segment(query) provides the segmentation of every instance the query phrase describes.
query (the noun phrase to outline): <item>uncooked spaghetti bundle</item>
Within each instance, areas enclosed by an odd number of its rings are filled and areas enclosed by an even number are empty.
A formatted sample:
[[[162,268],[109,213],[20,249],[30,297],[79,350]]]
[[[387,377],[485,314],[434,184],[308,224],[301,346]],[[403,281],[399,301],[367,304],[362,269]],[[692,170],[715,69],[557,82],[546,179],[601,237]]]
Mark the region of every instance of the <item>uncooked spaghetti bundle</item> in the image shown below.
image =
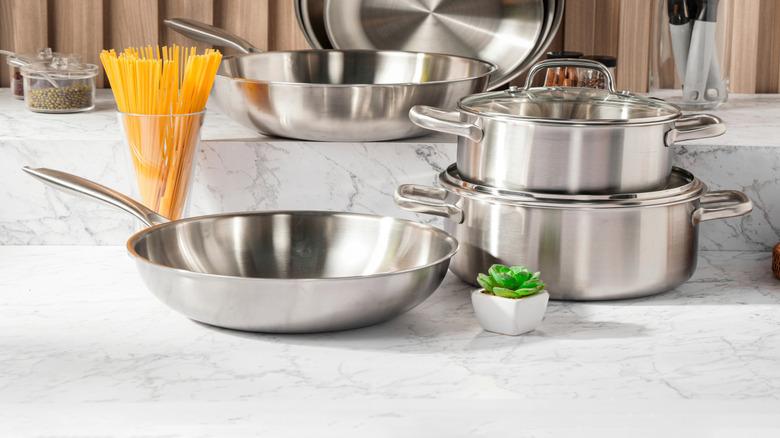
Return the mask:
[[[118,55],[113,49],[101,51],[100,57],[115,98],[125,136],[130,150],[142,202],[162,215],[175,219],[181,215],[189,187],[194,153],[197,148],[204,109],[222,57],[219,51],[207,48],[204,53],[198,55],[195,47],[183,48],[175,45],[171,47],[155,47],[127,48]]]

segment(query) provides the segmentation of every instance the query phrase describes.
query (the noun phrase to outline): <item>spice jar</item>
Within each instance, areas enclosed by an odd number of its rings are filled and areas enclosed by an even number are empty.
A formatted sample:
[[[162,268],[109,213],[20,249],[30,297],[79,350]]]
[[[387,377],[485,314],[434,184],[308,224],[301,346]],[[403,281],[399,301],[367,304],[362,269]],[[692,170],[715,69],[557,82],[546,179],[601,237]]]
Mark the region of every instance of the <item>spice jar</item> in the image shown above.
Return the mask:
[[[556,86],[569,87],[578,87],[578,81],[577,68],[573,67],[555,67],[547,70],[545,78],[545,86],[548,87]],[[554,51],[547,53],[547,59],[562,59],[566,58],[571,59],[581,58],[583,54],[579,52],[569,51]]]
[[[28,64],[38,61],[50,61],[54,55],[51,48],[42,48],[35,54],[19,54],[3,50],[0,50],[0,54],[8,55],[7,62],[9,69],[9,85],[13,96],[17,99],[24,99],[23,77],[21,73],[21,65]]]
[[[603,89],[605,88],[606,79],[601,71],[587,68],[577,68],[578,80],[578,86],[583,87]],[[590,56],[585,56],[584,59],[593,60],[605,65],[614,79],[616,76],[616,70],[617,60],[615,57],[603,55],[594,55]]]
[[[26,106],[30,111],[49,113],[68,113],[86,111],[94,108],[96,80],[98,68],[95,64],[82,64],[78,56],[71,55],[66,57],[54,56],[50,61],[36,62],[22,67],[21,72],[24,79],[24,90]]]

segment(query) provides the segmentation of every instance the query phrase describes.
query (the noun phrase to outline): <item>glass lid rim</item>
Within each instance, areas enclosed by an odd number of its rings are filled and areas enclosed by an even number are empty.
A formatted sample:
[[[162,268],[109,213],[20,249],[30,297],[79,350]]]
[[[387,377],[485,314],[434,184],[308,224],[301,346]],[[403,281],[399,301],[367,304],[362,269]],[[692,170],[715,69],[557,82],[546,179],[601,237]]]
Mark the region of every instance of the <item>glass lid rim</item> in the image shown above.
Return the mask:
[[[683,179],[683,183],[678,186],[652,191],[598,195],[553,193],[503,189],[468,181],[462,178],[457,170],[457,164],[453,163],[446,169],[439,174],[439,181],[443,184],[469,196],[487,198],[507,202],[562,206],[573,205],[588,207],[629,207],[633,206],[665,204],[696,197],[706,190],[706,185],[697,177],[685,169],[676,166],[672,168],[671,174]]]
[[[474,94],[464,97],[458,101],[457,108],[461,111],[480,116],[518,121],[573,125],[636,124],[657,123],[676,119],[682,116],[682,111],[678,106],[661,99],[643,96],[628,92],[611,93],[607,90],[578,87],[535,87],[528,90],[519,89],[514,92],[510,90],[492,91]],[[668,113],[649,117],[640,117],[628,119],[576,119],[552,118],[513,114],[506,112],[498,112],[483,110],[476,106],[491,102],[503,97],[509,99],[523,99],[524,103],[530,101],[526,95],[528,92],[539,91],[549,92],[556,91],[566,92],[571,90],[595,91],[606,97],[614,96],[627,100],[623,103],[639,108],[646,106],[650,107],[653,103],[659,108]],[[605,100],[592,99],[591,104],[597,104]],[[582,103],[588,103],[588,99],[582,99]]]

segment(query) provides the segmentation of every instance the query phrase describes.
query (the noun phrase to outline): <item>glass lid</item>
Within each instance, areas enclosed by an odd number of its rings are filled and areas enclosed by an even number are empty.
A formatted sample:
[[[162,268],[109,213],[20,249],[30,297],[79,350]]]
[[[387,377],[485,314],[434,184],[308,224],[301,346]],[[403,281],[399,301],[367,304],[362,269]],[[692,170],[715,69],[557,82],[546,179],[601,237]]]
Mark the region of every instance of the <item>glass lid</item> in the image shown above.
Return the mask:
[[[80,57],[76,55],[70,55],[68,56],[54,56],[49,60],[34,62],[21,66],[22,73],[29,76],[42,75],[55,79],[64,79],[87,78],[97,75],[98,67],[94,64],[81,63]]]
[[[573,206],[595,208],[609,208],[667,204],[685,201],[698,197],[706,190],[706,186],[697,178],[689,172],[681,168],[674,167],[666,186],[654,191],[606,195],[579,195],[544,193],[503,189],[469,182],[461,178],[454,163],[439,175],[439,182],[443,187],[460,195],[493,201],[563,208],[568,208]]]
[[[659,99],[640,96],[627,92],[615,92],[613,84],[613,79],[609,70],[599,62],[583,59],[554,59],[538,63],[530,71],[524,88],[514,87],[501,91],[476,94],[463,98],[459,103],[460,110],[482,116],[504,118],[519,121],[559,124],[638,124],[657,123],[678,118],[681,114],[680,108]],[[535,74],[552,67],[578,67],[598,70],[605,78],[606,89],[598,89],[579,87],[546,87],[532,88],[531,84]]]

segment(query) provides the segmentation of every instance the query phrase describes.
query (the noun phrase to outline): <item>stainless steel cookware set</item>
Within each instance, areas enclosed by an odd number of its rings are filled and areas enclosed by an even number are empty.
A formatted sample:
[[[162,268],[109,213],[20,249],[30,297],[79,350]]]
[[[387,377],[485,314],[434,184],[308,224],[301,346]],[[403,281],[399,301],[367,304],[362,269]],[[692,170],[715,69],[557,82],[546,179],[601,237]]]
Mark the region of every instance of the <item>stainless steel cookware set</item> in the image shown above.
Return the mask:
[[[476,276],[495,263],[527,266],[543,273],[551,298],[569,300],[597,300],[639,297],[669,290],[689,279],[696,266],[698,226],[703,221],[744,215],[752,209],[751,201],[739,191],[708,191],[704,184],[684,169],[672,168],[672,147],[677,142],[721,135],[726,129],[717,117],[709,115],[684,116],[677,107],[663,101],[615,91],[610,71],[592,60],[545,60],[531,69],[525,87],[468,96],[460,100],[455,112],[419,105],[411,110],[410,119],[420,126],[458,135],[457,162],[439,175],[439,187],[403,185],[396,190],[395,200],[402,209],[445,217],[445,229],[461,243],[450,269],[462,280],[476,285]],[[555,87],[531,88],[533,76],[545,69],[564,65],[597,69],[606,77],[606,89]]]
[[[689,172],[671,166],[672,148],[677,142],[721,135],[724,124],[714,115],[683,115],[678,108],[661,100],[616,91],[610,71],[597,62],[584,60],[551,60],[534,65],[523,88],[486,92],[515,78],[541,55],[560,26],[564,0],[471,1],[296,0],[296,10],[301,27],[315,50],[262,53],[244,40],[212,26],[185,19],[166,20],[166,25],[195,39],[235,49],[242,54],[224,58],[211,96],[235,119],[266,134],[310,140],[367,141],[403,138],[434,130],[457,135],[457,162],[439,175],[439,187],[400,185],[394,199],[402,209],[445,217],[444,230],[395,218],[351,213],[307,211],[229,213],[170,221],[127,196],[82,178],[54,170],[24,168],[27,173],[55,187],[95,198],[131,213],[147,227],[128,239],[127,248],[148,288],[165,304],[194,320],[231,329],[294,333],[349,329],[381,322],[407,311],[427,298],[441,283],[448,268],[469,284],[493,264],[524,265],[542,272],[552,298],[578,300],[631,298],[662,292],[685,282],[695,270],[699,223],[746,214],[753,208],[745,194],[733,190],[711,191]],[[533,77],[547,68],[566,65],[601,70],[606,88],[531,88]]]

